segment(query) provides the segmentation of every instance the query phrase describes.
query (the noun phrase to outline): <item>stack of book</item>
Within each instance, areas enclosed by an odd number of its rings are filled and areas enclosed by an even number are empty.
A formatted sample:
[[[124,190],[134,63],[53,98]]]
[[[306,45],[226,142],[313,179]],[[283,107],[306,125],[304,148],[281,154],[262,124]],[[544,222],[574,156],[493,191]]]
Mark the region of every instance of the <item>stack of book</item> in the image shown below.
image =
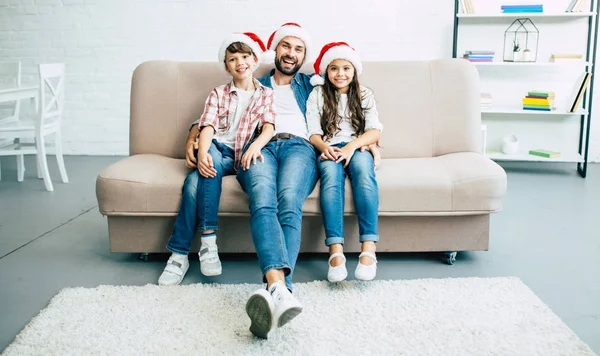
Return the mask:
[[[543,4],[535,4],[527,5],[523,4],[525,5],[503,5],[502,4],[501,9],[503,13],[542,13],[543,11]]]
[[[492,95],[489,93],[481,93],[481,109],[490,109],[492,106]]]
[[[478,50],[474,51],[465,51],[463,58],[468,60],[471,62],[493,62],[494,55],[495,53],[494,51],[484,50]]]
[[[587,4],[587,0],[571,0],[571,1],[567,8],[564,12],[582,12],[589,8],[589,5]]]
[[[583,59],[583,55],[579,54],[551,54],[550,61],[551,62],[567,62],[580,61]]]
[[[554,110],[555,92],[530,91],[522,100],[524,110],[549,111]]]

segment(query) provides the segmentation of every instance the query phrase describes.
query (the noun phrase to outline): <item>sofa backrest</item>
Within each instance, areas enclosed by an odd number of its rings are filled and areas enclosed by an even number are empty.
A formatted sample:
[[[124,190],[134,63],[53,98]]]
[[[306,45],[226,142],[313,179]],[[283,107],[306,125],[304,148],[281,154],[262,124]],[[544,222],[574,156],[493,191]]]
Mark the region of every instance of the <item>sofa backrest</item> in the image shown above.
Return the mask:
[[[480,97],[478,72],[472,64],[461,58],[425,61],[363,62],[363,72],[360,78],[361,84],[374,89],[377,106],[384,128],[380,140],[382,156],[386,158],[411,158],[432,157],[455,152],[479,152],[481,143]],[[202,113],[206,97],[211,89],[232,79],[217,62],[190,62],[150,61],[142,64],[133,72],[131,93],[130,154],[152,153],[177,158],[185,158],[184,145],[190,123],[199,118]],[[271,67],[263,66],[256,71],[255,76],[260,77],[269,71]],[[312,63],[303,67],[304,72],[311,73]]]

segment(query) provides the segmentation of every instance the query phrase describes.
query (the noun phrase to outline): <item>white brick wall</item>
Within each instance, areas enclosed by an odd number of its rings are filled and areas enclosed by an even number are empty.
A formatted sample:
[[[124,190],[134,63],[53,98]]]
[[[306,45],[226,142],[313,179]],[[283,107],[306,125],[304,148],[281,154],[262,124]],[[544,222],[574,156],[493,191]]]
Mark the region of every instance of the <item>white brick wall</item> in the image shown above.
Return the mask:
[[[365,60],[433,59],[451,56],[453,12],[453,0],[433,0],[418,2],[411,0],[341,0],[337,1],[211,0],[0,0],[0,61],[22,60],[25,82],[34,80],[38,63],[65,62],[67,67],[67,89],[64,122],[64,145],[67,154],[106,154],[125,155],[128,151],[129,92],[132,72],[142,61],[160,59],[214,61],[222,37],[233,31],[254,31],[266,41],[271,32],[284,22],[298,22],[311,32],[316,49],[332,40],[344,40],[352,44]],[[596,125],[593,135],[592,157],[600,161],[600,126]]]

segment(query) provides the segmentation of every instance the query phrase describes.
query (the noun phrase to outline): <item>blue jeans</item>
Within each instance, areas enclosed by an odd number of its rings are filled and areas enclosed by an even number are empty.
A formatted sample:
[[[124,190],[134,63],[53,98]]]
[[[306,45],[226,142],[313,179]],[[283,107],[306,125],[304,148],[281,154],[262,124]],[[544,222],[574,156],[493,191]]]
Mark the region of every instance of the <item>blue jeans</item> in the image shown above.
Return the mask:
[[[345,182],[346,175],[350,179],[359,227],[359,242],[371,241],[378,242],[378,185],[375,177],[373,156],[369,151],[361,152],[357,149],[351,158],[349,165],[344,169],[345,160],[339,163],[331,160],[318,161],[318,167],[320,175],[320,203],[326,236],[325,243],[328,246],[332,244],[344,244],[343,217],[344,212]],[[347,143],[339,143],[331,146],[342,148]]]
[[[279,269],[284,270],[286,285],[291,291],[293,271],[296,263],[300,248],[302,216],[302,204],[315,187],[317,178],[316,158],[315,151],[312,145],[302,138],[295,137],[288,140],[279,140],[270,142],[260,151],[264,157],[264,162],[258,161],[247,170],[238,169],[237,178],[242,188],[249,195],[250,223],[253,242],[257,253],[264,283],[266,272],[273,269]]]
[[[217,172],[217,176],[213,178],[204,178],[195,168],[186,178],[182,190],[182,198],[179,210],[172,234],[167,245],[169,251],[181,254],[189,254],[196,231],[217,230],[218,214],[219,205],[222,188],[222,178],[226,176],[235,174],[234,165],[234,150],[213,139],[208,153],[212,158],[214,166]]]

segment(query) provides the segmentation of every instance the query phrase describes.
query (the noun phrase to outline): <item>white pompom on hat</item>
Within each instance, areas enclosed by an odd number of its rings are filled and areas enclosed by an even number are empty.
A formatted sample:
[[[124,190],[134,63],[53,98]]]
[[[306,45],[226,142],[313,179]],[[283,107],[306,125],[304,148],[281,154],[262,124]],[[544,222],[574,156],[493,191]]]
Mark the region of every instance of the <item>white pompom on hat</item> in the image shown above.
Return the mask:
[[[325,81],[322,75],[326,75],[327,66],[333,61],[337,59],[342,59],[350,61],[354,67],[357,76],[361,74],[362,70],[362,63],[357,52],[345,42],[332,42],[323,46],[319,55],[314,64],[315,74],[310,81],[313,86],[323,85]]]

